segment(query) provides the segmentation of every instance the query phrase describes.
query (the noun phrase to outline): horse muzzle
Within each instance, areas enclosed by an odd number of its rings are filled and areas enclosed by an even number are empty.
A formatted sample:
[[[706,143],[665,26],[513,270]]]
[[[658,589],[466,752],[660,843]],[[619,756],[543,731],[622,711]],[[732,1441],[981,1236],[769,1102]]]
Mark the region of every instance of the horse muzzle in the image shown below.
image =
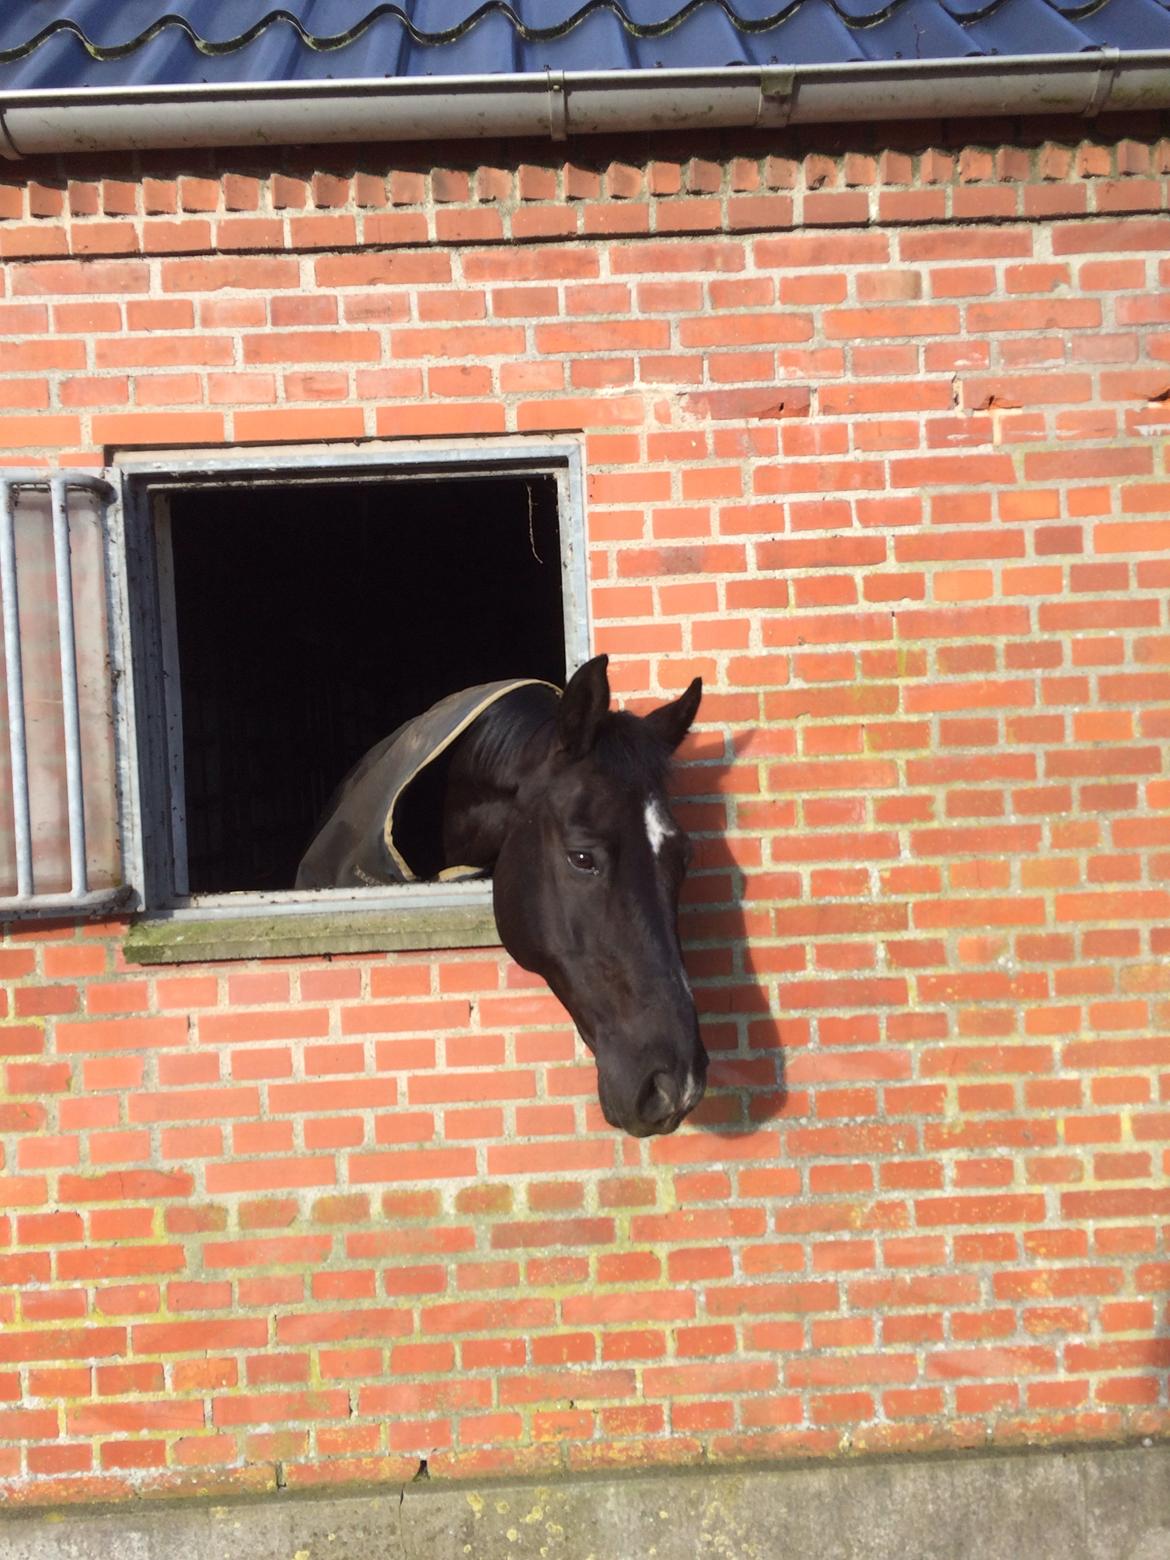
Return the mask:
[[[688,1070],[682,1077],[668,1070],[655,1071],[645,1078],[635,1093],[632,1110],[616,1110],[604,1089],[600,1093],[602,1110],[610,1124],[638,1138],[654,1135],[664,1135],[673,1132],[702,1099],[705,1091],[705,1067],[702,1076]]]

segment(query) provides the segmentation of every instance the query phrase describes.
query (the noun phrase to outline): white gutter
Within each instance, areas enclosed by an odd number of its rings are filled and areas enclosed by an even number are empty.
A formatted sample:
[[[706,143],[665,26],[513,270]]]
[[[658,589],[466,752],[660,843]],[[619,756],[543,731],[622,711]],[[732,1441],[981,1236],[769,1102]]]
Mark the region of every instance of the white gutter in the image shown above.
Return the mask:
[[[1094,116],[1105,111],[1170,108],[1170,50],[1122,52],[1112,49],[1074,54],[671,71],[655,70],[141,87],[0,92],[0,154],[11,159],[42,154],[115,150],[528,137],[552,138],[620,132],[745,127],[779,128],[789,124],[1048,114]]]

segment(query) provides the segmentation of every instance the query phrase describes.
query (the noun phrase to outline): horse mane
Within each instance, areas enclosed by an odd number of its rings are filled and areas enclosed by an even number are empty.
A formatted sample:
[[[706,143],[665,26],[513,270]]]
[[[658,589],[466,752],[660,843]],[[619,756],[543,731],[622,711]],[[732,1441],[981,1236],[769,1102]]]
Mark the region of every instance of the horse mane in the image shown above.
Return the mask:
[[[554,737],[557,703],[553,690],[538,683],[518,688],[489,706],[457,743],[457,768],[462,775],[473,776],[487,789],[505,793],[514,791],[522,775],[522,760],[530,745],[543,734]],[[670,748],[649,731],[641,719],[626,711],[610,711],[601,719],[589,754],[601,769],[625,787],[645,795],[663,790],[673,761]]]
[[[458,742],[458,764],[462,774],[473,775],[486,787],[502,792],[515,791],[521,776],[521,759],[527,747],[544,727],[552,729],[556,716],[557,695],[551,687],[541,684],[529,684],[513,691],[488,706]]]

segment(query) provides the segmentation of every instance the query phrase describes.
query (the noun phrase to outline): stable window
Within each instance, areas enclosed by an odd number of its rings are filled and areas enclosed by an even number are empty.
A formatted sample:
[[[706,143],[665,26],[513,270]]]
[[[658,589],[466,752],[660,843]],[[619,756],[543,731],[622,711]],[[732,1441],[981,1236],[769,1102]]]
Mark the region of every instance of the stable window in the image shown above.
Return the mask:
[[[510,676],[560,681],[588,653],[580,476],[576,445],[526,445],[443,452],[417,449],[179,458],[122,465],[141,824],[139,867],[145,908],[179,927],[165,945],[195,951],[190,922],[214,923],[202,940],[219,949],[239,917],[259,918],[280,951],[325,944],[347,925],[362,946],[454,941],[491,940],[490,889],[482,883],[306,891],[293,888],[298,863],[337,784],[367,749],[448,692]],[[373,931],[368,917],[376,909],[391,917]]]

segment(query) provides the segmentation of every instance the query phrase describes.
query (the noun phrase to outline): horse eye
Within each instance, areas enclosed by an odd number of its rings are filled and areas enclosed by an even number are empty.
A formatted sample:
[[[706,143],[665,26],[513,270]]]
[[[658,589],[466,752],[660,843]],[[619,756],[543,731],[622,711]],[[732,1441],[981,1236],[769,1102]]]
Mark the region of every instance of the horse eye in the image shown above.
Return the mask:
[[[565,854],[569,863],[576,871],[584,873],[595,873],[597,869],[593,853],[586,851],[571,850]]]

